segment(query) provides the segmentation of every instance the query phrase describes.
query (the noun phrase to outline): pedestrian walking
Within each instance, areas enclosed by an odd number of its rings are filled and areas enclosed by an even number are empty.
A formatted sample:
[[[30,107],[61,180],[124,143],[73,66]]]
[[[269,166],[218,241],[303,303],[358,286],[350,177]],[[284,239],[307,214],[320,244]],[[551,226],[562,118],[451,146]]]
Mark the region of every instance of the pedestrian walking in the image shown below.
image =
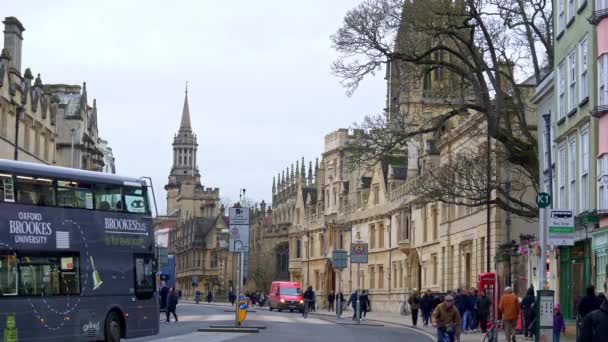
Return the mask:
[[[266,296],[263,290],[260,294],[260,306],[263,307],[265,306],[266,298]]]
[[[413,326],[417,326],[418,311],[420,307],[420,305],[421,299],[417,288],[414,288],[413,291],[412,295],[408,298],[408,303],[410,306],[411,311],[412,315],[412,322]]]
[[[460,324],[461,322],[458,310],[454,305],[454,297],[450,295],[446,295],[442,303],[437,306],[434,310],[431,318],[433,327],[437,328],[437,341],[445,341],[446,337],[451,342],[453,342],[455,339],[460,340]]]
[[[608,336],[608,300],[604,300],[601,304],[599,309],[587,314],[583,321],[583,325],[581,337],[581,341],[588,342],[597,342],[606,341],[606,337]],[[608,277],[605,278],[604,285],[604,295],[608,298]]]
[[[336,305],[340,305],[340,313],[342,313],[343,312],[346,305],[346,303],[344,297],[343,292],[340,291],[336,296]]]
[[[553,326],[553,342],[559,342],[561,334],[566,334],[566,328],[564,320],[561,313],[561,308],[560,304],[556,304],[554,307]]]
[[[595,310],[599,309],[601,304],[600,299],[596,295],[594,285],[589,285],[586,290],[586,294],[579,303],[578,308],[578,314],[584,319],[585,316]]]
[[[427,290],[420,300],[420,310],[422,314],[423,321],[423,325],[424,327],[428,327],[428,325],[432,311],[434,308],[434,300],[432,293],[430,289],[427,289]]]
[[[454,305],[457,309],[459,313],[461,320],[464,320],[464,316],[466,311],[466,299],[460,288],[459,287],[456,291],[455,297],[452,293],[452,295],[454,299]]]
[[[231,306],[234,306],[236,300],[236,296],[234,292],[232,291],[230,291],[228,297],[229,301],[231,304]]]
[[[198,304],[199,304],[201,295],[201,292],[198,290],[196,290],[195,295],[195,303]]]
[[[490,313],[491,301],[489,297],[487,297],[485,289],[482,289],[479,296],[476,301],[476,308],[478,317],[482,332],[484,335],[487,331],[487,321]]]
[[[162,286],[160,290],[160,311],[166,311],[167,297],[170,291],[169,287],[167,287],[165,282],[163,282],[161,286]]]
[[[311,308],[311,312],[315,312],[316,310],[316,292],[311,287],[312,291],[312,297]]]
[[[333,291],[330,291],[329,295],[328,293],[328,299],[327,297],[328,303],[328,311],[333,312],[335,308],[334,307],[335,295]]]
[[[178,322],[178,317],[176,313],[176,307],[178,303],[179,297],[174,287],[173,286],[167,296],[166,313],[166,322],[170,322],[170,314],[174,314],[173,315],[175,319],[175,322]]]
[[[524,339],[532,339],[534,335],[534,328],[533,323],[535,320],[535,300],[534,287],[531,285],[527,291],[527,293],[520,305],[520,307],[523,313],[524,323]]]
[[[360,305],[362,313],[362,317],[366,319],[366,314],[371,311],[371,303],[369,298],[369,294],[368,290],[364,290],[361,295],[360,298]]]
[[[353,310],[353,315],[352,320],[356,320],[357,316],[357,304],[358,296],[357,291],[359,290],[354,290],[356,291],[352,292],[347,303],[347,307],[349,305],[351,305]]]
[[[208,291],[207,296],[207,301],[209,305],[213,300],[213,295],[211,291]]]
[[[505,293],[501,298],[499,306],[499,310],[502,315],[506,340],[508,342],[515,341],[516,325],[518,317],[520,310],[519,301],[517,297],[513,292],[513,290],[510,286],[505,288]]]
[[[472,332],[476,327],[476,317],[474,314],[474,309],[477,296],[475,292],[475,289],[471,289],[468,293],[464,295],[465,306],[465,310],[464,317],[462,321],[462,332],[467,333]]]

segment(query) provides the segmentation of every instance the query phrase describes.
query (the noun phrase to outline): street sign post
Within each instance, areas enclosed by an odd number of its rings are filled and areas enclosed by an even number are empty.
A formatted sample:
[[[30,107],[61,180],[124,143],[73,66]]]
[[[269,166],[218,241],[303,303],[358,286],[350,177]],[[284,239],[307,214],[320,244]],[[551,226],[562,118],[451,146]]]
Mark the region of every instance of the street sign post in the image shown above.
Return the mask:
[[[237,294],[241,299],[243,288],[244,261],[245,257],[244,254],[249,251],[249,208],[237,206],[229,208],[229,251],[237,253],[238,260],[237,273]],[[243,309],[240,309],[242,303],[239,302],[239,307],[237,307],[235,317],[235,327],[239,327],[246,314],[246,306],[243,314]]]
[[[361,241],[357,241],[351,245],[351,263],[355,263],[358,264],[357,277],[357,297],[356,310],[357,324],[360,324],[361,319],[360,296],[361,296],[360,291],[360,267],[361,263],[368,263],[368,244]]]
[[[338,291],[335,295],[337,305],[336,306],[336,315],[339,320],[342,313],[342,303],[340,295],[342,292],[342,270],[347,268],[348,262],[348,256],[347,251],[342,249],[332,251],[332,264],[334,268],[338,270],[339,274],[338,287]]]
[[[363,242],[358,241],[358,242],[353,243],[351,246],[351,263],[357,263],[359,264],[364,263],[368,263],[368,244]]]
[[[249,248],[249,225],[236,225],[230,224],[229,229],[229,252],[248,252]]]
[[[574,214],[572,210],[551,209],[549,213],[548,222],[548,232],[549,244],[553,246],[573,246],[574,244],[575,236]]]
[[[340,269],[342,269],[347,268],[348,260],[347,250],[334,250],[332,253],[332,262],[333,268]]]
[[[249,208],[245,207],[232,207],[230,208],[229,209],[229,221],[231,225],[249,225]]]
[[[547,208],[551,205],[552,201],[551,195],[550,194],[545,192],[542,192],[537,195],[536,200],[537,206],[542,209]]]

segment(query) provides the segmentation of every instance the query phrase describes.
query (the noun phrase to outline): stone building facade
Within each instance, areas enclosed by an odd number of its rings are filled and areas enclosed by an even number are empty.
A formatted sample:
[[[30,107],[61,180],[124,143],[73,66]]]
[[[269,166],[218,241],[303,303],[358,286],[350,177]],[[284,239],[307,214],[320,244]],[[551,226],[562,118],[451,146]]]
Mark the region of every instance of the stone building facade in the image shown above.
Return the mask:
[[[40,75],[35,78],[28,67],[22,74],[21,67],[23,33],[25,29],[16,17],[7,17],[4,21],[4,47],[0,56],[0,158],[13,159],[15,146],[16,118],[19,113],[18,138],[18,156],[19,160],[101,171],[105,167],[104,152],[101,147],[97,123],[97,110],[96,101],[90,106],[87,100],[86,83],[83,87],[71,85],[57,85],[43,84]]]
[[[488,221],[486,207],[471,202],[452,204],[431,200],[421,195],[419,189],[429,186],[436,174],[461,157],[479,158],[479,164],[484,166],[487,134],[484,114],[468,110],[448,121],[434,132],[415,135],[399,153],[382,159],[369,166],[351,164],[352,144],[364,131],[340,129],[327,134],[319,166],[309,167],[308,173],[301,167],[280,174],[278,184],[273,187],[273,220],[283,221],[289,232],[289,268],[291,280],[314,288],[321,307],[325,306],[328,292],[341,290],[346,294],[359,288],[369,290],[373,310],[398,312],[401,303],[414,289],[444,292],[460,288],[476,287],[477,275],[487,271],[499,273],[502,277],[500,286],[513,285],[519,294],[523,294],[531,282],[529,263],[517,256],[501,259],[502,248],[522,236],[529,236],[538,230],[536,224],[490,204]],[[423,126],[416,120],[428,120],[463,106],[473,99],[460,80],[438,65],[426,70],[407,64],[393,63],[388,69],[386,118],[389,123],[407,114],[408,124]],[[370,259],[367,264],[350,264],[342,271],[334,269],[331,258],[333,250],[342,249],[350,252],[350,246],[357,241],[368,242]],[[493,178],[502,183],[526,183],[509,163],[493,157],[490,162]],[[525,202],[531,203],[534,195],[524,185],[517,195]],[[518,91],[532,95],[534,83],[529,80],[518,85]],[[504,62],[502,72],[511,72],[512,64]],[[278,200],[285,205],[281,212],[274,202]],[[531,120],[530,130],[536,131],[536,120]],[[489,148],[494,152],[498,147],[492,143]],[[534,108],[530,106],[530,115],[534,115]]]
[[[225,296],[229,288],[235,287],[235,260],[228,251],[228,220],[224,208],[220,205],[219,188],[207,188],[202,185],[196,157],[198,143],[191,126],[188,98],[186,91],[179,130],[173,141],[173,161],[166,188],[167,194],[167,216],[176,218],[176,226],[169,234],[169,253],[175,256],[176,285],[188,298],[192,298],[197,290],[205,293],[210,290],[217,296]]]
[[[19,113],[18,138],[18,160],[49,164],[54,164],[56,160],[56,126],[57,104],[53,101],[52,96],[45,91],[40,75],[34,79],[33,75],[29,68],[22,73],[21,66],[22,44],[24,27],[15,17],[7,17],[4,21],[4,47],[0,55],[0,158],[9,159],[14,158],[16,132],[16,118]]]

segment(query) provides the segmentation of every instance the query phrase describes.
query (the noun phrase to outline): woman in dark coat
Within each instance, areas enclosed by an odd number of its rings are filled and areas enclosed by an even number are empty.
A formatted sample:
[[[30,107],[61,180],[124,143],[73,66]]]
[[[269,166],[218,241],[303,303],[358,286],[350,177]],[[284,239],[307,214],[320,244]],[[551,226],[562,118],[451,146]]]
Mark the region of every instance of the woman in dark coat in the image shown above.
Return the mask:
[[[524,337],[533,337],[534,329],[533,323],[535,318],[535,300],[534,289],[531,285],[528,290],[526,295],[520,304],[523,313],[524,321]]]
[[[176,314],[176,307],[178,303],[178,295],[173,286],[170,291],[167,297],[166,321],[166,322],[170,322],[170,314],[172,313],[174,317],[176,322],[178,321],[178,318]]]

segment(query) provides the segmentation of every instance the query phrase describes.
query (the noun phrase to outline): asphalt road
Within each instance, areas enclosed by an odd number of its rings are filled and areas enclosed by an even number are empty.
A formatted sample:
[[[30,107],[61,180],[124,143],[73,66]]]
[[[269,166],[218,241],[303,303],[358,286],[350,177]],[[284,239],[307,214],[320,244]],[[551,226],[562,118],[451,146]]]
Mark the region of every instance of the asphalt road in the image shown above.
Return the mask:
[[[280,313],[254,308],[255,312],[249,312],[244,325],[263,325],[268,328],[257,334],[196,332],[197,329],[216,324],[234,324],[234,313],[224,311],[230,308],[220,306],[188,304],[179,304],[177,310],[179,322],[165,323],[164,313],[161,319],[160,333],[155,336],[126,340],[127,342],[156,341],[186,342],[191,341],[219,342],[223,341],[242,342],[267,342],[271,341],[294,342],[328,341],[335,342],[370,342],[378,340],[385,342],[402,342],[406,341],[419,342],[429,342],[433,340],[428,336],[415,330],[397,326],[359,326],[339,324],[335,321],[309,315],[306,320],[300,314],[285,312]],[[338,323],[351,323],[350,319],[342,319]]]

